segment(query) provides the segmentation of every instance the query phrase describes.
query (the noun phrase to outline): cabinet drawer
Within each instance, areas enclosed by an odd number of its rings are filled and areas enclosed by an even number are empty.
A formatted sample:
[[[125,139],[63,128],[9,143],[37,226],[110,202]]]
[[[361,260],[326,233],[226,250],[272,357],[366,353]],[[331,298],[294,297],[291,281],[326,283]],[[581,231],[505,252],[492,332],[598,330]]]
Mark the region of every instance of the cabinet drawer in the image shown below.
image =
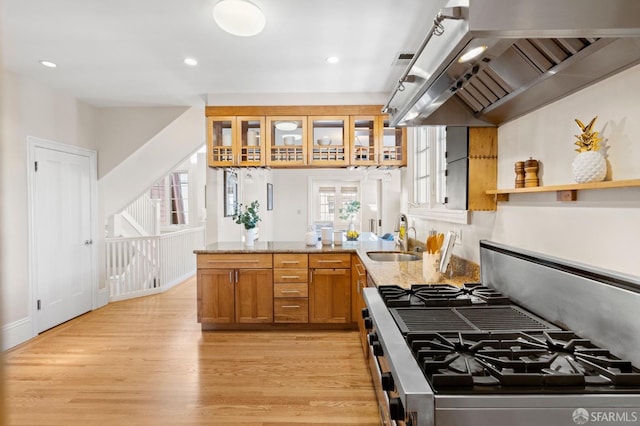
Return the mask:
[[[304,298],[279,298],[274,300],[274,323],[308,323],[308,299]]]
[[[273,254],[206,254],[197,256],[197,268],[237,268],[242,269],[265,268],[271,268],[273,264]]]
[[[315,254],[309,255],[309,266],[312,268],[351,268],[351,255],[348,253],[336,253],[334,254]]]
[[[279,298],[286,298],[299,297],[304,298],[308,297],[308,285],[305,283],[274,283],[274,297]]]
[[[304,283],[308,282],[308,269],[274,269],[274,282],[287,283],[291,282],[294,283]]]
[[[275,253],[273,261],[274,261],[274,268],[308,268],[308,255],[306,254]]]

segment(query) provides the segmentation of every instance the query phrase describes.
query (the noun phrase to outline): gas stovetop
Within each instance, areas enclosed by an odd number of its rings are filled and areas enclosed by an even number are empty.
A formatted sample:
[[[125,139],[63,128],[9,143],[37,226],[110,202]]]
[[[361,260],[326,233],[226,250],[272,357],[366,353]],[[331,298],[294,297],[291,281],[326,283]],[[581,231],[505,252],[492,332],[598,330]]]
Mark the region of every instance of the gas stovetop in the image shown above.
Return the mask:
[[[495,290],[478,283],[467,283],[460,287],[443,284],[432,285],[422,284],[414,284],[408,289],[395,285],[390,285],[380,286],[378,289],[385,303],[389,308],[398,307],[432,307],[455,306],[490,305],[507,305],[512,304],[510,300],[499,292]]]
[[[425,376],[436,392],[453,393],[513,393],[522,394],[545,393],[640,393],[640,370],[633,367],[630,361],[622,360],[570,331],[556,330],[545,330],[533,332],[496,332],[408,332],[406,340]]]

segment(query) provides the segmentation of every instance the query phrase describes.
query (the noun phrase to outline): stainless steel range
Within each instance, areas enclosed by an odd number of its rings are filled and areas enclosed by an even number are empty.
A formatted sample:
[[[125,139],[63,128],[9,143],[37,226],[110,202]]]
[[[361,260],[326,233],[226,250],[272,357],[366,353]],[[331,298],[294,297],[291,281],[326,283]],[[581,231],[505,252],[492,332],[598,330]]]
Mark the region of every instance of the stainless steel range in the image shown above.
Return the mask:
[[[480,243],[482,283],[467,284],[462,287],[414,285],[407,289],[392,285],[364,289],[367,308],[363,313],[368,318],[371,367],[383,424],[440,426],[445,425],[542,425],[556,426],[582,424],[623,425],[640,424],[640,327],[636,314],[640,306],[640,281],[636,278],[592,268],[486,241]]]

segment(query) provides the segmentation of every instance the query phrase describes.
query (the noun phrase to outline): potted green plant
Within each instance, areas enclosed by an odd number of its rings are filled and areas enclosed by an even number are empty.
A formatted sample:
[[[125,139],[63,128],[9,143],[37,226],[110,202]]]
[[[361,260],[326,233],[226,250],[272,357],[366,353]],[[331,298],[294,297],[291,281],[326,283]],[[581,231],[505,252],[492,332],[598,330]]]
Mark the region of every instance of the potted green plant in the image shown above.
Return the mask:
[[[256,199],[247,206],[242,204],[238,205],[232,218],[237,224],[241,224],[244,226],[245,244],[250,246],[254,244],[256,227],[261,218],[259,216],[259,202]]]
[[[350,221],[346,236],[348,241],[355,241],[358,239],[359,235],[355,228],[353,221],[360,208],[361,204],[359,201],[351,201],[343,203],[343,207],[339,209],[339,215],[340,219]]]

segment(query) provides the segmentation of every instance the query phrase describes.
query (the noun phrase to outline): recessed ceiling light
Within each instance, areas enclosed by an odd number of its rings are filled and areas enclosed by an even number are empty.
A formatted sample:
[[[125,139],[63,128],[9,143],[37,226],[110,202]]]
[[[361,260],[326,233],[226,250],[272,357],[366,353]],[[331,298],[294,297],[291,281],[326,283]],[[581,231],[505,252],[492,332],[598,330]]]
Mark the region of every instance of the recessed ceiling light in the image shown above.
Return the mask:
[[[467,52],[460,57],[458,61],[459,63],[467,62],[475,58],[484,52],[488,47],[483,45],[484,46],[479,46],[472,49]]]
[[[339,61],[339,57],[335,56],[331,56],[326,58],[326,62],[330,64],[337,64]]]
[[[50,61],[44,60],[42,60],[38,62],[44,66],[50,68],[56,68],[57,66],[56,64]]]
[[[255,4],[247,0],[221,0],[213,7],[213,17],[216,23],[225,31],[233,35],[242,36],[252,36],[261,32],[264,28],[266,23],[266,19],[262,10]]]
[[[188,57],[184,59],[184,63],[189,66],[194,66],[198,65],[198,61],[196,59],[189,57]]]

